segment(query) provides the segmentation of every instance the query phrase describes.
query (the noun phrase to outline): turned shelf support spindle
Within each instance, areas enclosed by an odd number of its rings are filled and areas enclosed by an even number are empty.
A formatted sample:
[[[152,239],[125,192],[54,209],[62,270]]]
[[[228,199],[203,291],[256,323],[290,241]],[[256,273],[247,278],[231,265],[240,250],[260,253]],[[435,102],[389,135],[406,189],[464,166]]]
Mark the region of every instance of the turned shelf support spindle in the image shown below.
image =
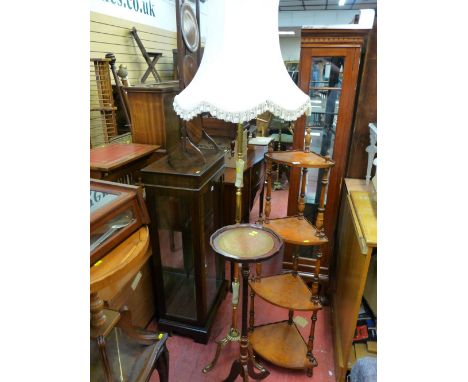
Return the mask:
[[[307,347],[307,357],[313,366],[307,369],[307,376],[312,377],[313,373],[313,368],[317,366],[318,366],[318,364],[315,358],[312,353],[313,346],[314,342],[315,327],[317,319],[317,311],[315,310],[312,315],[311,320],[311,328],[308,342]]]
[[[103,300],[99,297],[98,293],[91,293],[90,298],[91,325],[91,326],[96,328],[100,327],[105,323],[106,319],[106,317],[104,313],[104,304]]]
[[[265,220],[264,218],[265,223],[269,223],[269,218],[271,211],[271,203],[272,181],[272,161],[268,158],[266,159],[267,163],[267,190],[265,204]],[[273,150],[271,143],[268,148],[268,152],[271,154]]]
[[[325,201],[327,187],[329,179],[329,174],[330,168],[325,168],[323,174],[321,181],[322,188],[321,190],[320,199],[316,221],[317,237],[325,237],[324,226]],[[330,159],[327,155],[326,159],[328,160]]]

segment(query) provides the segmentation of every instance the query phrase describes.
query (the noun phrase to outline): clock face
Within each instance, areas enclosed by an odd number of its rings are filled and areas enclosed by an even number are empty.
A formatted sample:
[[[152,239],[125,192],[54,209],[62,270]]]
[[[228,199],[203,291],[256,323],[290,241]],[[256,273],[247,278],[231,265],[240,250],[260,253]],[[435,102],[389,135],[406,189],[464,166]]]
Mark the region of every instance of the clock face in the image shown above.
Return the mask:
[[[193,10],[192,6],[186,2],[182,4],[180,13],[181,19],[181,31],[183,39],[188,50],[192,52],[196,52],[199,47],[199,30],[196,17]]]

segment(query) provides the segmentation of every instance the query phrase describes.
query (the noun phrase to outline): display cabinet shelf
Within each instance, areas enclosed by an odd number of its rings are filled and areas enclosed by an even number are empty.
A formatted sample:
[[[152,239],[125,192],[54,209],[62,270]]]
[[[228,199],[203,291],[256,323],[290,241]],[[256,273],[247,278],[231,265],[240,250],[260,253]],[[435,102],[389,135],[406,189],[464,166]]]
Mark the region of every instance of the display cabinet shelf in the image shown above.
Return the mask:
[[[315,367],[317,364],[315,359],[312,355],[308,355],[307,345],[296,326],[294,322],[289,323],[288,320],[256,327],[254,332],[250,333],[249,340],[256,352],[264,359],[276,365],[291,369],[307,369]]]
[[[276,163],[283,164],[291,167],[308,168],[329,168],[335,165],[333,161],[315,153],[297,150],[291,150],[287,151],[275,151],[264,154],[266,158],[271,160]]]
[[[273,219],[264,222],[264,226],[273,229],[286,243],[307,246],[312,246],[321,245],[329,241],[326,236],[318,236],[317,230],[309,221],[304,218],[300,218],[296,216],[292,217],[288,217]]]
[[[268,302],[276,306],[296,311],[310,311],[322,309],[322,306],[318,300],[312,300],[313,294],[300,276],[289,273],[276,275],[250,281],[249,285],[256,295]]]

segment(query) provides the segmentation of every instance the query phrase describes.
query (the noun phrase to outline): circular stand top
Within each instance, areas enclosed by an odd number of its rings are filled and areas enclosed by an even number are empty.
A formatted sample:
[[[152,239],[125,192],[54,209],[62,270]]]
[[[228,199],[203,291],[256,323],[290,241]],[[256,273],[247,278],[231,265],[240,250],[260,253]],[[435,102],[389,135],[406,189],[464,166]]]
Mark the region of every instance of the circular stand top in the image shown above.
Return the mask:
[[[211,235],[210,243],[215,252],[226,258],[238,262],[257,262],[266,260],[279,253],[283,246],[283,241],[275,232],[268,228],[254,224],[237,224],[228,226],[221,228]]]

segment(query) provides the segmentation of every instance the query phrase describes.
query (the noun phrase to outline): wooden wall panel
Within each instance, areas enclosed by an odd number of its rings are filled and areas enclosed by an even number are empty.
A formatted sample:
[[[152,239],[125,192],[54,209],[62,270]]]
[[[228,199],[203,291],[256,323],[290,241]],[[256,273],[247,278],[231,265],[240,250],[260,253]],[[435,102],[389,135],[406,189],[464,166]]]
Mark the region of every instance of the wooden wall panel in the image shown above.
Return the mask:
[[[121,64],[127,65],[129,85],[140,85],[140,80],[148,67],[134,39],[130,33],[131,29],[135,27],[142,42],[148,52],[162,52],[163,56],[158,61],[156,68],[163,80],[172,80],[173,68],[173,57],[172,50],[177,48],[177,33],[173,32],[98,13],[90,12],[90,58],[105,58],[106,53],[114,53],[116,60],[116,69]],[[103,120],[98,112],[91,112],[90,121],[90,138],[93,147],[102,145],[105,140],[103,129]],[[91,108],[99,103],[93,65],[90,62],[90,102]],[[155,83],[154,78],[151,74],[145,83]],[[115,82],[111,76],[111,83]]]
[[[163,80],[168,80],[172,79],[173,62],[172,54],[172,50],[177,48],[176,32],[168,31],[142,24],[137,23],[105,15],[98,13],[90,12],[90,58],[104,58],[106,53],[111,52],[115,54],[117,60],[116,64],[117,68],[121,64],[127,65],[129,82],[133,85],[139,84],[142,76],[147,69],[147,65],[141,53],[130,32],[134,26],[137,30],[140,38],[147,51],[156,51],[164,53],[155,67]],[[146,83],[154,82],[151,74]]]

